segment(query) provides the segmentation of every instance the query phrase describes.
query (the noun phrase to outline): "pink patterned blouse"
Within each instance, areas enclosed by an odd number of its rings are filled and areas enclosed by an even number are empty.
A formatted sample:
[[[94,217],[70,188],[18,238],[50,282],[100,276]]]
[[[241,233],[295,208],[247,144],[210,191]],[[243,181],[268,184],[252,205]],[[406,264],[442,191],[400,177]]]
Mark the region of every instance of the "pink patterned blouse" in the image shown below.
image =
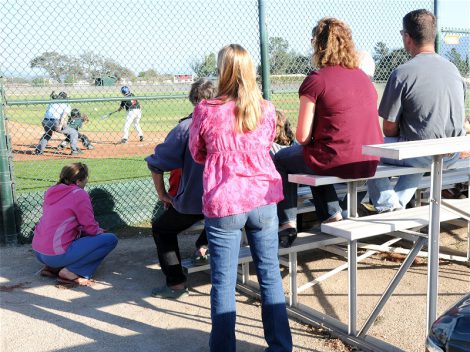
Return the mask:
[[[238,133],[234,132],[235,112],[235,101],[229,101],[225,102],[216,99],[208,101],[204,100],[198,104],[193,113],[193,121],[190,128],[190,134],[189,147],[194,160],[205,165],[203,177],[203,212],[206,217],[221,217],[248,212],[257,207],[279,202],[283,199],[282,182],[269,154],[275,135],[276,117],[274,107],[270,102],[264,100],[262,119],[257,129],[247,133]]]

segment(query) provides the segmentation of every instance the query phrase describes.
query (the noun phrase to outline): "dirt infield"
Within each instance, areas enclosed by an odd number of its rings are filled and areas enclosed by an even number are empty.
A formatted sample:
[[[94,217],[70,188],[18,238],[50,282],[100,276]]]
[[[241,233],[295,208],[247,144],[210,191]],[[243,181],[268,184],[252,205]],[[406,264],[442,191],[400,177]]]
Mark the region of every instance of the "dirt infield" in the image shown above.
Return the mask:
[[[124,144],[119,143],[122,136],[122,132],[83,132],[91,141],[95,149],[88,150],[82,146],[80,140],[78,145],[84,153],[73,157],[84,159],[92,159],[130,157],[137,155],[152,154],[156,144],[161,143],[167,134],[163,132],[145,132],[145,140],[140,142],[136,133],[131,130],[128,143]],[[15,161],[42,160],[53,158],[63,159],[71,157],[71,151],[69,146],[63,150],[58,150],[57,147],[65,137],[59,133],[54,133],[45,150],[43,155],[35,155],[34,150],[44,131],[42,127],[13,121],[8,121],[7,129],[10,136],[13,156]]]

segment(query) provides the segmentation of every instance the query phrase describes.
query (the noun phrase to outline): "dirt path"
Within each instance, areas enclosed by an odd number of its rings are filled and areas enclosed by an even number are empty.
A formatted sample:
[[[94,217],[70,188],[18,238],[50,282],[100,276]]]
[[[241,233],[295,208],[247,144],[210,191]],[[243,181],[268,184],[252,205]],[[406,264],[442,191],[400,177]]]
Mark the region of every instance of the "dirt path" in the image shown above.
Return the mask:
[[[95,149],[91,150],[85,150],[79,140],[79,147],[84,152],[77,157],[83,159],[95,159],[123,157],[151,154],[157,144],[162,142],[166,135],[162,132],[145,132],[145,141],[139,142],[136,134],[132,130],[128,144],[119,144],[119,142],[122,136],[121,132],[84,132],[92,142]],[[57,150],[57,146],[65,137],[59,133],[54,133],[45,150],[43,155],[40,156],[34,155],[34,150],[44,131],[40,126],[26,124],[13,121],[8,121],[8,128],[11,138],[13,157],[15,161],[42,160],[53,158],[61,159],[70,157],[70,151],[69,147],[61,151]]]

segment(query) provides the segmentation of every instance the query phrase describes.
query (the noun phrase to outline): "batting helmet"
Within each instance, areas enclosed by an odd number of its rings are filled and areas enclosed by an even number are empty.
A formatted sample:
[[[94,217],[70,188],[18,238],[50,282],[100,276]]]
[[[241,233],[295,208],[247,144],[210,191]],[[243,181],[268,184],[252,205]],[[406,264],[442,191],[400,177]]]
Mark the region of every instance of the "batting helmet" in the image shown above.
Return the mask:
[[[127,95],[130,94],[130,90],[128,86],[125,86],[121,87],[121,92],[123,95]]]
[[[66,93],[62,91],[57,95],[58,100],[59,99],[67,99],[67,93]]]
[[[71,110],[71,117],[74,118],[78,118],[80,117],[80,113],[79,109],[75,108]]]

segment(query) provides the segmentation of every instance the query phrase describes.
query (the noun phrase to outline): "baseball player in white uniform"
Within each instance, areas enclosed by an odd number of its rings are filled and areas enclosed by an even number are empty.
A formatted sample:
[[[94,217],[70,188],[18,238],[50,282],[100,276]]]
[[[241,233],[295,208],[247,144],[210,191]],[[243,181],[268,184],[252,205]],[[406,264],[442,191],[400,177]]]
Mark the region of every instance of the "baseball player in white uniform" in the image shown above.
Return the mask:
[[[121,101],[120,108],[116,111],[120,111],[124,108],[126,109],[127,113],[126,121],[124,127],[123,136],[120,142],[122,144],[127,143],[129,136],[129,129],[132,122],[139,136],[139,140],[142,142],[144,138],[143,132],[140,126],[141,112],[140,102],[136,99],[131,100],[125,100]],[[125,97],[130,97],[135,96],[131,92],[128,86],[124,86],[121,88],[121,92]]]

